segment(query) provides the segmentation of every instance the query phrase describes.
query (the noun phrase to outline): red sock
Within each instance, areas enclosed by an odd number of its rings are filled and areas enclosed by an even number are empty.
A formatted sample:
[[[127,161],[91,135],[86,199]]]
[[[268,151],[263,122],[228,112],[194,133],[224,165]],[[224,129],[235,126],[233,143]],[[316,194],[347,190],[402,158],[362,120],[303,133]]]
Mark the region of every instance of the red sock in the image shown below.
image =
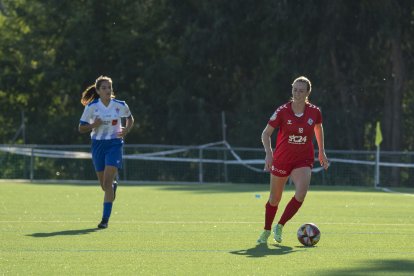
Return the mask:
[[[272,206],[268,201],[267,204],[265,206],[266,210],[265,215],[265,225],[264,229],[267,230],[271,230],[272,224],[274,220],[278,207],[279,206]]]
[[[278,223],[283,225],[293,217],[297,212],[301,206],[303,202],[299,202],[295,197],[292,197],[292,198],[288,204],[287,205]]]

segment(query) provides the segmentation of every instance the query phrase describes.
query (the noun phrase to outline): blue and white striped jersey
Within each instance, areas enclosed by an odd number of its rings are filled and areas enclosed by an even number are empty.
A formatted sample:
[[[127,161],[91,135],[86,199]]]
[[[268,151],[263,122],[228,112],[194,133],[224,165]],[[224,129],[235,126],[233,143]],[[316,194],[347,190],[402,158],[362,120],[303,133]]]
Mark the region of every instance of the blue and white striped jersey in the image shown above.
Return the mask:
[[[118,138],[117,134],[121,131],[121,118],[126,117],[130,117],[131,113],[127,104],[123,101],[112,99],[111,100],[108,106],[106,106],[102,103],[100,99],[96,99],[90,103],[86,106],[80,120],[80,125],[91,124],[94,122],[96,118],[100,118],[102,120],[102,124],[98,127],[93,129],[91,133],[91,139],[96,140],[105,140],[116,139]]]

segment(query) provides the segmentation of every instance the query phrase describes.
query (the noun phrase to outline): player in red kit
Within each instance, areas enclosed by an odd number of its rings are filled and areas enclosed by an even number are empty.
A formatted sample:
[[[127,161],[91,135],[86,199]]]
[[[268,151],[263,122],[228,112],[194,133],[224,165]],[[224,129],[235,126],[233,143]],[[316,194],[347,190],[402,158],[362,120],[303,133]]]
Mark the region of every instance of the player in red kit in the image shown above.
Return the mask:
[[[294,80],[292,87],[292,97],[291,101],[281,106],[274,112],[262,134],[262,142],[266,153],[265,164],[265,170],[271,172],[270,187],[270,193],[268,201],[265,207],[265,223],[264,230],[257,241],[259,243],[266,243],[271,233],[271,229],[286,182],[290,176],[295,186],[295,194],[287,205],[278,223],[274,228],[274,238],[278,243],[282,242],[282,230],[285,223],[291,219],[297,212],[301,206],[306,196],[310,184],[311,176],[311,169],[313,168],[314,158],[313,138],[316,137],[319,150],[318,158],[321,165],[325,170],[328,168],[328,161],[325,153],[324,144],[324,134],[322,124],[322,118],[320,109],[316,106],[308,102],[308,98],[311,92],[311,82],[305,77],[302,76]],[[271,135],[277,127],[278,129],[275,151],[273,152],[271,145]]]

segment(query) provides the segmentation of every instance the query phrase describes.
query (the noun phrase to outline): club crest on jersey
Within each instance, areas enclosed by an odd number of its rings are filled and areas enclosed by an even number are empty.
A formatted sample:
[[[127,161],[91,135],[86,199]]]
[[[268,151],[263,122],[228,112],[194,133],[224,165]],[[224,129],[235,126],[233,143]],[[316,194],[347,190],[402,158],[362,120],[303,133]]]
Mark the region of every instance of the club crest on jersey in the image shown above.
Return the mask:
[[[311,125],[312,125],[314,121],[310,118],[309,117],[308,124]]]

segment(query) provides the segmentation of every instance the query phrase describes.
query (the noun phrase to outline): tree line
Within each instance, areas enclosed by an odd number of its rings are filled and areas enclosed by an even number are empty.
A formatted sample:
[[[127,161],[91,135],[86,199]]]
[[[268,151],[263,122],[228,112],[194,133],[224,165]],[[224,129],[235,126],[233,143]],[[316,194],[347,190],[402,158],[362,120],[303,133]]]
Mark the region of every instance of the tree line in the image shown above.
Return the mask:
[[[67,1],[45,0],[1,0],[0,5],[0,131],[1,143],[56,144],[87,144],[90,138],[78,134],[77,127],[83,108],[80,103],[81,92],[100,75],[109,75],[113,80],[116,97],[127,102],[136,118],[136,125],[127,138],[127,143],[178,144],[202,144],[222,139],[222,114],[225,113],[227,141],[236,146],[261,147],[260,134],[275,108],[291,99],[291,81],[299,75],[306,75],[313,83],[311,102],[321,107],[323,115],[327,149],[374,149],[375,123],[380,120],[384,137],[382,150],[413,150],[414,112],[413,52],[414,42],[414,2],[409,0],[369,0],[353,1],[305,0],[239,0],[217,1],[175,0],[79,0]],[[25,127],[24,136],[19,131],[23,117]]]

